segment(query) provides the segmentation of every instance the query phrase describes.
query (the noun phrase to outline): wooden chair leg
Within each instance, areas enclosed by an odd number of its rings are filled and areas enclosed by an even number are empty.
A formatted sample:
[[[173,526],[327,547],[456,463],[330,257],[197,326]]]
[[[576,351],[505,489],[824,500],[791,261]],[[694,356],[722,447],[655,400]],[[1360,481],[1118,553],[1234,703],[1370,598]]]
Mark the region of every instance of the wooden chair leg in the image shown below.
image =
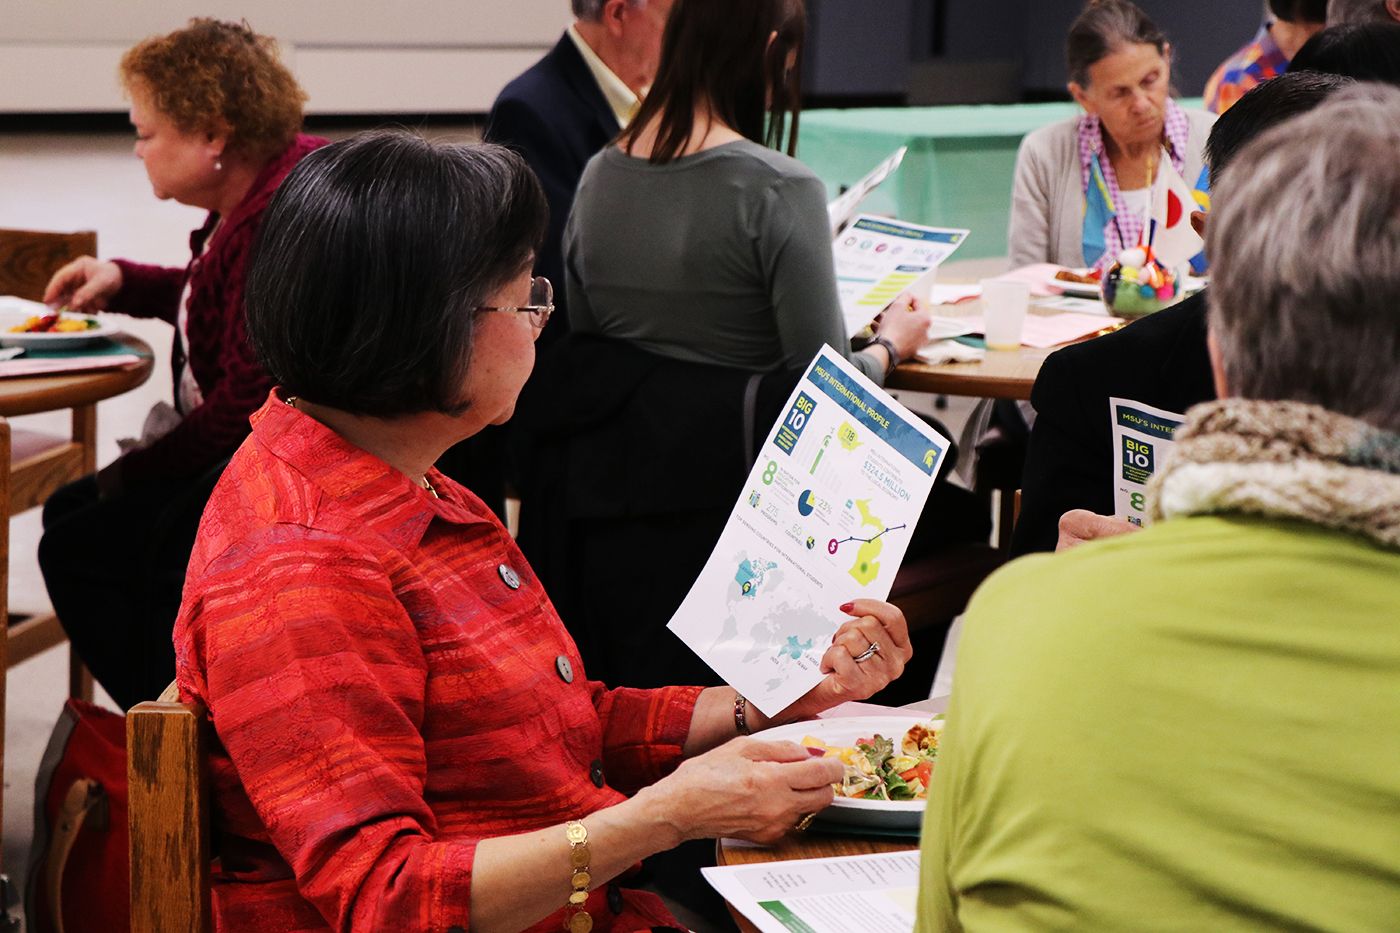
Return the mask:
[[[90,672],[83,663],[70,643],[68,647],[69,657],[69,697],[91,702],[93,695],[93,680]]]
[[[8,621],[9,551],[9,521],[7,511],[0,523],[0,621]],[[9,422],[0,417],[0,503],[8,504],[10,496],[11,430]],[[5,698],[9,661],[8,632],[5,638],[0,638],[0,773],[3,773],[4,751]],[[3,834],[3,787],[0,787],[0,834]]]
[[[1010,553],[1015,522],[1018,516],[1019,508],[1019,490],[999,489],[997,493],[998,505],[997,547],[1005,556]]]
[[[127,714],[131,933],[197,933],[211,929],[210,829],[207,781],[203,766],[207,720],[202,710],[179,703],[146,701],[133,707]]]
[[[77,406],[72,409],[71,436],[74,442],[83,446],[82,474],[86,475],[96,472],[96,460],[97,456],[96,445],[96,405]]]

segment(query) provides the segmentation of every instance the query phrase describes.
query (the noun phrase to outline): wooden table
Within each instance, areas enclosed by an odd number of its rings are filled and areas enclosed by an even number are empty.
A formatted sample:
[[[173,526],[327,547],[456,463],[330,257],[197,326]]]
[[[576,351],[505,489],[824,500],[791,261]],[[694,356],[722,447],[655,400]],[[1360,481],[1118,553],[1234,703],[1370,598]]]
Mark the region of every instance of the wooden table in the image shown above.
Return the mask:
[[[150,347],[143,340],[122,334],[116,340],[144,358],[138,363],[108,369],[57,375],[0,379],[0,504],[4,504],[3,524],[0,528],[0,619],[8,616],[9,517],[42,502],[58,485],[96,470],[96,403],[139,387],[148,379],[154,366]],[[8,667],[64,641],[63,633],[52,614],[29,618],[7,629],[6,638],[0,640],[0,768],[3,764],[4,693]],[[11,431],[7,418],[71,408],[72,412],[71,439],[44,438],[31,432]],[[70,692],[79,691],[79,665],[73,665]],[[0,826],[3,822],[3,806],[0,800]]]
[[[755,847],[728,840],[719,840],[716,845],[716,864],[722,866],[754,865],[780,861],[889,853],[908,851],[919,848],[917,840],[899,840],[887,838],[865,837],[793,831],[773,846]],[[742,933],[760,933],[754,925],[730,906],[730,912]]]
[[[933,365],[915,360],[900,363],[887,379],[885,385],[887,389],[914,391],[942,395],[1020,400],[1028,400],[1037,375],[1046,357],[1061,347],[1035,348],[1023,346],[1011,351],[987,350],[981,361]],[[954,305],[936,306],[935,313],[943,317],[978,316],[981,312],[981,301],[967,301]],[[1039,315],[1063,313],[1057,310],[1039,306],[1034,302],[1049,300],[1033,298],[1029,313]],[[1105,329],[1117,326],[1109,318],[1105,318]]]
[[[914,391],[942,395],[1022,400],[1028,400],[1037,375],[1046,357],[1057,348],[1043,349],[1023,347],[1014,351],[988,350],[982,361],[933,365],[915,360],[900,363],[884,382],[887,389]]]
[[[58,375],[0,379],[0,417],[7,418],[62,409],[83,407],[129,391],[145,383],[151,374],[153,363],[150,346],[138,338],[123,333],[114,339],[146,358],[140,363],[118,368]]]

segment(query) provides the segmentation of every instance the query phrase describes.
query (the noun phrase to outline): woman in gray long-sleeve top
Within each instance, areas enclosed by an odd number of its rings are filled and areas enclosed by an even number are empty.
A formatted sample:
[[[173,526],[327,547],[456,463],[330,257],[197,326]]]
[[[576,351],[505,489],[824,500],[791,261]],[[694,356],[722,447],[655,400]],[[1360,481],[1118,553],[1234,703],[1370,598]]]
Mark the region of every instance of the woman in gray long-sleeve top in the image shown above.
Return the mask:
[[[810,170],[777,148],[795,148],[799,62],[805,18],[802,0],[678,0],[668,24],[657,78],[641,109],[618,142],[599,153],[585,170],[564,235],[566,281],[572,330],[630,341],[661,357],[759,371],[805,366],[824,342],[842,351],[876,383],[923,344],[930,314],[902,299],[885,312],[872,345],[852,355],[838,301],[823,184]]]

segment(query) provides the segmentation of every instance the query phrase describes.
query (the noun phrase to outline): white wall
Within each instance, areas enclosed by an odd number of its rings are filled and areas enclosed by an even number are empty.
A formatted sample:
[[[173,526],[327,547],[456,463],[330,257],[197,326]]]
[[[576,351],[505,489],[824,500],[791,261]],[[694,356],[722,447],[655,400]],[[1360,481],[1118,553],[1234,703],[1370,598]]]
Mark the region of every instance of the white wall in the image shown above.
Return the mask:
[[[252,0],[117,0],[0,0],[0,113],[121,111],[125,109],[115,71],[122,52],[143,37],[176,29],[193,15],[246,20],[258,31],[278,38],[284,57],[309,94],[308,113],[484,113],[503,84],[528,66],[553,44],[570,20],[568,0]]]

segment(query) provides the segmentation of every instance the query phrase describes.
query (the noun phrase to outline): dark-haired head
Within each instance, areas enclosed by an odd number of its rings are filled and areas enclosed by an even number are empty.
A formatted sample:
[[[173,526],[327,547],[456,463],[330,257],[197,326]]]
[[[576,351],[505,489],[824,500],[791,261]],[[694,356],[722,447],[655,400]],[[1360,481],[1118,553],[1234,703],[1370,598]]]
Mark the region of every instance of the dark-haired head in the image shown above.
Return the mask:
[[[750,140],[792,153],[795,149],[800,101],[801,54],[805,35],[805,6],[803,0],[676,0],[663,37],[661,59],[656,79],[636,116],[621,137],[629,154],[642,130],[655,122],[657,135],[650,162],[669,163],[682,152],[693,133],[704,134],[704,126],[695,126],[696,105],[707,104],[713,117]]]
[[[1336,26],[1326,29],[1311,38],[1299,51],[1290,64],[1289,72],[1310,71],[1346,76],[1359,81],[1370,81],[1400,86],[1400,23],[1386,22]]]
[[[1218,179],[1240,150],[1255,138],[1275,126],[1315,108],[1333,93],[1354,83],[1352,79],[1341,76],[1308,72],[1296,73],[1291,72],[1255,86],[1221,116],[1212,127],[1206,146],[1206,161],[1210,169],[1212,181]]]
[[[245,296],[249,335],[264,365],[286,393],[346,412],[384,418],[430,411],[458,414],[468,406],[464,393],[476,312],[494,292],[529,268],[544,232],[548,209],[538,181],[520,156],[498,145],[438,145],[406,132],[374,132],[329,145],[306,156],[283,182],[266,213],[254,251]]]
[[[1269,0],[1268,6],[1273,16],[1277,19],[1290,24],[1299,25],[1318,25],[1327,22],[1328,0]]]

